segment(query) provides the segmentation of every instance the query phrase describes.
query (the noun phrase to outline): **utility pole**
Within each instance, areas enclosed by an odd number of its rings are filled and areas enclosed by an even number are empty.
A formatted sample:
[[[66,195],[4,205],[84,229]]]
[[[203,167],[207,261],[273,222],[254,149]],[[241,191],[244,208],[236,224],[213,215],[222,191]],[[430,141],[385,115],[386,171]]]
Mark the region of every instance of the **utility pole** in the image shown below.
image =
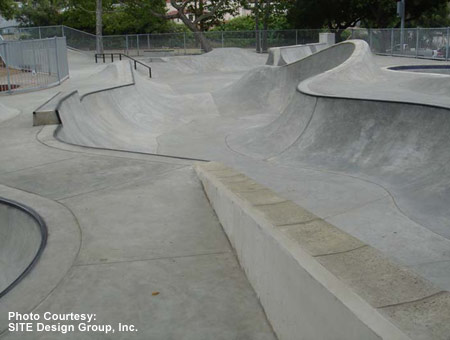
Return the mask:
[[[102,14],[103,10],[102,5],[102,0],[96,0],[96,49],[97,53],[103,53],[102,28]]]
[[[406,11],[405,13],[406,0],[397,0],[397,14],[401,19],[400,41],[401,46],[400,47],[400,51],[403,52],[404,50],[404,37],[405,21]]]
[[[256,52],[259,53],[261,52],[261,44],[259,28],[259,1],[257,0],[255,0],[254,4],[255,16],[255,28],[256,46]]]

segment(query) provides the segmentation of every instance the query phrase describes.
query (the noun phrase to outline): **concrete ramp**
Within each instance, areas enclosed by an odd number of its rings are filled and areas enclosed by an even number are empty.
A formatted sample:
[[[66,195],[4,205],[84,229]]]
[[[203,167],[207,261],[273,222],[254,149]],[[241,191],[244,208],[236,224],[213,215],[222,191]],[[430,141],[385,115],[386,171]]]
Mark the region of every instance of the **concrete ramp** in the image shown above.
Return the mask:
[[[298,45],[283,47],[277,47],[269,49],[269,55],[267,60],[266,65],[281,66],[295,62],[330,46],[326,43],[314,43],[312,44]]]
[[[266,74],[265,70],[255,70],[251,77],[247,76],[242,78],[238,83],[226,89],[221,94],[216,96],[216,102],[223,103],[223,107],[227,110],[233,109],[232,105],[225,106],[225,102],[233,102],[230,97],[239,97],[238,103],[253,106],[253,102],[249,102],[255,96],[249,96],[245,89],[258,89],[260,94],[259,105],[268,106],[277,106],[283,108],[279,117],[269,125],[236,135],[232,134],[227,138],[227,143],[233,150],[259,159],[263,159],[278,154],[294,143],[304,131],[310,120],[316,105],[316,98],[299,93],[296,88],[301,81],[330,70],[342,64],[352,56],[356,46],[350,43],[339,44],[298,61],[294,63],[270,70],[270,76],[267,82],[258,82],[275,85],[265,87],[257,85],[258,81],[254,78]]]
[[[47,230],[44,221],[31,209],[16,202],[0,198],[0,294],[0,298],[9,292],[32,268],[37,261],[45,246],[47,235]]]
[[[182,125],[188,123],[197,118],[216,117],[220,114],[215,110],[215,105],[210,94],[193,94],[180,96],[176,94],[168,87],[162,84],[147,81],[136,75],[132,84],[111,89],[97,91],[80,96],[78,92],[74,92],[66,99],[60,103],[59,114],[62,124],[56,136],[67,143],[89,146],[155,153],[158,148],[158,136]]]

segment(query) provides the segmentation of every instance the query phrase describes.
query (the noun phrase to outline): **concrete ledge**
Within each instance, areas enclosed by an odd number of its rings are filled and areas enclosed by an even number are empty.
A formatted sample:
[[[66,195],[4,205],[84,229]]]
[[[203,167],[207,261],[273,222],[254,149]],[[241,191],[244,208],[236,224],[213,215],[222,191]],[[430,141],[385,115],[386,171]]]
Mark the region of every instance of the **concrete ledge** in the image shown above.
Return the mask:
[[[257,294],[275,331],[281,340],[290,339],[447,339],[450,333],[450,294],[439,289],[416,274],[392,262],[381,253],[293,203],[282,198],[244,175],[218,163],[203,163],[196,165],[197,173],[203,184],[205,191],[237,254],[238,258]]]
[[[33,111],[33,126],[60,124],[60,119],[57,110],[58,105],[61,100],[64,96],[64,93],[58,92],[43,104]]]
[[[266,65],[281,66],[295,62],[317,52],[318,52],[335,44],[335,37],[334,33],[319,33],[319,43],[315,43],[298,45],[278,47],[270,48],[268,52],[268,57]]]

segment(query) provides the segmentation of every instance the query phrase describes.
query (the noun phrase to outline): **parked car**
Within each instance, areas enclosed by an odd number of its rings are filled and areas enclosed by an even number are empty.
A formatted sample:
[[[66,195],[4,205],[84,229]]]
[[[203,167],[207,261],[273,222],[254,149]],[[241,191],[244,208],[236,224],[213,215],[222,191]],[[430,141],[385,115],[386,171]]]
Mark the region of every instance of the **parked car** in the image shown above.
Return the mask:
[[[435,58],[445,58],[446,56],[446,47],[441,47],[436,50],[433,50],[433,54],[432,57]]]

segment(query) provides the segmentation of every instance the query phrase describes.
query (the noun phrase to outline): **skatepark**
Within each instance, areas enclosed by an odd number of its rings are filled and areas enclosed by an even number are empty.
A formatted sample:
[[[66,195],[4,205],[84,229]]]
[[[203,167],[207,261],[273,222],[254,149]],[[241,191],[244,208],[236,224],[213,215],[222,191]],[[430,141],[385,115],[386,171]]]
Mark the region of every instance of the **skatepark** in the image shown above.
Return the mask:
[[[0,96],[0,183],[1,259],[0,339],[61,339],[61,333],[9,332],[8,312],[96,313],[97,324],[135,324],[137,332],[108,335],[92,332],[64,334],[72,339],[448,339],[450,315],[449,149],[449,62],[374,55],[364,40],[348,40],[337,44],[322,43],[274,48],[267,55],[241,48],[224,48],[200,55],[138,59],[152,68],[152,78],[144,67],[135,69],[128,59],[95,63],[93,55],[68,49],[69,79],[50,89]]]

